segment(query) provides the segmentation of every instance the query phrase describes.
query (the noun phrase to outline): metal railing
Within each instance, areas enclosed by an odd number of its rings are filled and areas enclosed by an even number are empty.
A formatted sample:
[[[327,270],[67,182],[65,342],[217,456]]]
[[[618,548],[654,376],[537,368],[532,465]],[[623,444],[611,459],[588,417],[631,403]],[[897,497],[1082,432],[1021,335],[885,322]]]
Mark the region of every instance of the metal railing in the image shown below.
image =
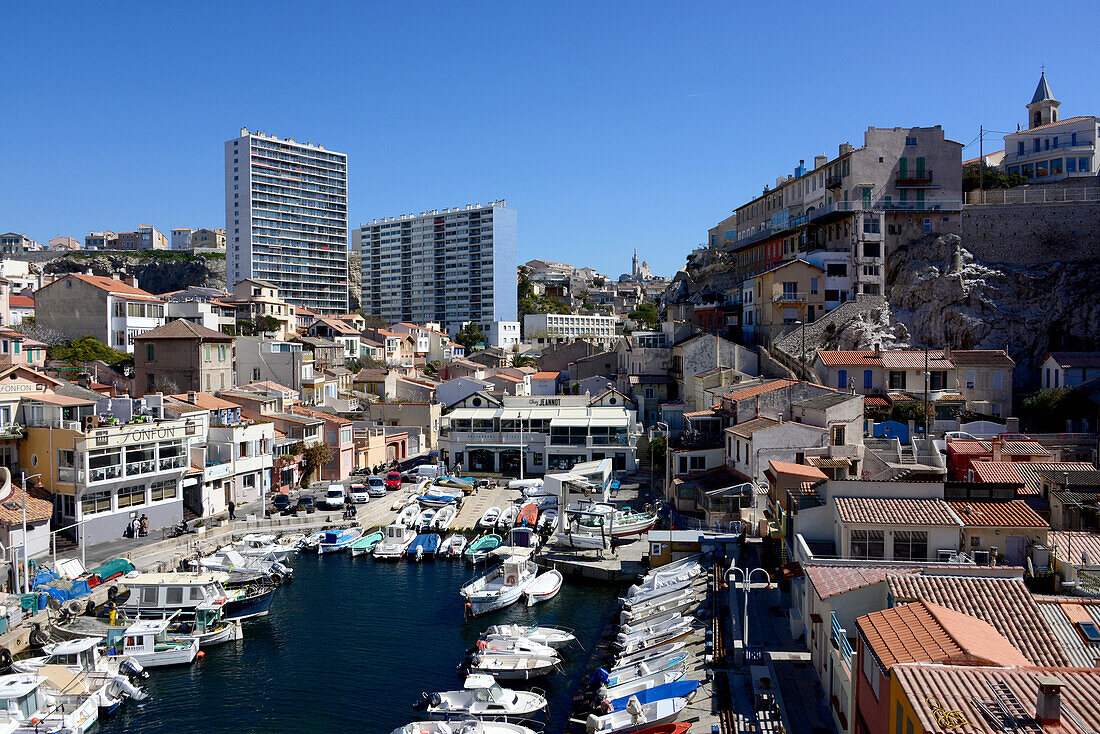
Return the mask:
[[[1100,201],[1100,188],[1092,187],[1062,187],[1031,186],[1016,188],[966,192],[966,204],[1015,204],[1081,202]]]
[[[831,611],[832,637],[833,646],[838,650],[842,660],[850,673],[851,669],[851,663],[854,652],[844,630],[840,625],[835,613]]]
[[[933,173],[932,169],[917,169],[915,170],[909,170],[899,171],[896,176],[897,182],[931,181],[933,177]]]
[[[1064,150],[1068,151],[1076,149],[1090,149],[1094,148],[1094,143],[1090,140],[1084,140],[1075,142],[1070,141],[1064,143],[1060,141],[1055,145],[1037,150],[1033,147],[1029,147],[1022,153],[1017,152],[1005,158],[1005,164],[1015,163],[1026,158],[1038,156],[1048,155],[1053,152]]]

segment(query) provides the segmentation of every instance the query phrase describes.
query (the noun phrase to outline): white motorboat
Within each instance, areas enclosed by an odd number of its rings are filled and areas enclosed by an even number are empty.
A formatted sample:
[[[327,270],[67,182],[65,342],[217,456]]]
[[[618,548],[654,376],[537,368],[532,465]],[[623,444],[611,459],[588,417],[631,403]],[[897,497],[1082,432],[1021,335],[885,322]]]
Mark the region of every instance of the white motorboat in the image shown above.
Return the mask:
[[[557,657],[556,651],[547,645],[536,643],[524,637],[499,637],[495,638],[478,640],[475,649],[479,654],[497,654]]]
[[[536,577],[538,567],[525,555],[513,555],[506,558],[501,565],[462,587],[460,592],[466,601],[466,611],[472,616],[478,616],[508,606],[518,600],[525,590]]]
[[[296,547],[298,551],[314,550],[324,536],[324,531],[320,531],[304,537],[298,542]]]
[[[232,576],[245,577],[252,575],[266,576],[278,581],[288,578],[293,574],[292,568],[282,562],[269,558],[257,556],[244,556],[236,550],[224,548],[212,554],[199,558],[197,562],[193,561],[189,565],[205,570],[226,572]]]
[[[616,686],[656,673],[677,668],[684,668],[689,655],[685,650],[676,650],[666,654],[630,663],[616,665],[607,671],[603,671],[602,676],[607,687]]]
[[[436,513],[430,524],[430,528],[437,531],[444,531],[448,530],[455,519],[457,515],[457,509],[452,505],[448,505],[439,509]]]
[[[612,538],[611,534],[593,534],[586,532],[579,532],[570,527],[554,536],[552,544],[561,547],[573,548],[581,550],[606,550],[611,548]]]
[[[668,628],[662,631],[651,634],[619,635],[612,645],[626,654],[631,654],[663,647],[692,634],[693,629],[688,623],[677,626]]]
[[[88,697],[93,699],[100,715],[114,712],[128,699],[139,701],[147,698],[147,693],[133,684],[125,675],[117,674],[112,676],[108,674],[75,672],[61,666],[53,665],[45,665],[34,673],[46,679],[43,690],[57,701],[70,708],[81,706]]]
[[[630,732],[656,725],[673,721],[689,701],[686,697],[665,698],[643,704],[635,697],[631,697],[624,709],[606,714],[590,714],[586,722],[586,734],[605,734]]]
[[[467,677],[462,690],[424,694],[424,703],[429,716],[449,718],[466,716],[485,717],[530,717],[547,708],[547,699],[539,693],[528,691],[518,691],[502,688],[491,675],[474,674]]]
[[[629,508],[625,507],[616,509],[612,513],[602,515],[598,517],[584,515],[580,521],[583,526],[591,527],[596,531],[601,524],[610,531],[614,537],[624,537],[644,533],[653,527],[658,517],[656,511],[639,512]]]
[[[555,670],[560,661],[558,657],[518,655],[505,655],[497,654],[487,655],[479,654],[474,656],[471,666],[471,671],[488,674],[499,680],[527,680],[544,676]]]
[[[558,511],[556,508],[552,507],[547,509],[540,508],[541,513],[538,523],[538,529],[543,532],[551,532],[556,526]]]
[[[661,685],[678,681],[686,675],[686,668],[682,665],[676,667],[637,678],[616,686],[600,686],[599,693],[601,698],[608,701],[631,695]]]
[[[0,676],[0,732],[58,732],[66,734],[84,734],[98,722],[99,710],[97,698],[91,695],[65,695],[48,686],[46,677],[35,673],[19,673]]]
[[[140,620],[126,628],[109,628],[105,641],[108,657],[130,657],[146,668],[189,664],[193,662],[199,650],[199,641],[194,638],[169,638],[168,633],[170,621],[166,619],[160,620]]]
[[[405,525],[395,523],[385,527],[383,540],[376,545],[373,554],[376,559],[384,559],[401,558],[416,537],[416,532]]]
[[[701,583],[699,579],[688,578],[681,580],[672,582],[667,585],[652,589],[641,589],[634,593],[619,599],[625,605],[637,605],[649,601],[676,594],[695,588],[696,583]]]
[[[395,523],[404,527],[411,529],[415,526],[415,523],[421,511],[420,505],[414,501],[402,507],[395,520]]]
[[[277,543],[275,535],[254,533],[244,535],[240,540],[222,549],[223,550],[230,549],[238,551],[241,555],[272,559],[281,562],[287,560],[290,554],[296,551],[295,546]]]
[[[614,667],[618,668],[661,660],[671,659],[673,663],[681,661],[676,659],[679,655],[685,661],[687,654],[687,642],[680,640],[663,645],[658,648],[650,648],[627,654],[619,653],[614,656]]]
[[[551,494],[542,494],[532,496],[527,498],[528,502],[535,505],[539,509],[540,513],[552,509],[556,510],[558,503],[558,499],[557,495]]]
[[[671,612],[653,617],[633,623],[620,624],[619,632],[629,634],[630,633],[664,623],[670,620],[683,619],[687,619],[681,612]]]
[[[558,570],[552,569],[539,575],[524,592],[527,598],[527,606],[532,606],[538,603],[550,600],[560,592],[563,582],[563,576]]]
[[[517,489],[524,490],[525,496],[528,489],[541,489],[545,481],[541,478],[530,478],[528,479],[516,479],[508,482],[508,488],[513,490]]]
[[[502,511],[497,521],[497,527],[505,531],[514,525],[519,514],[519,507],[516,505],[510,505]]]
[[[678,615],[673,616],[667,615],[662,620],[632,627],[629,631],[620,631],[616,637],[616,646],[621,647],[626,644],[642,639],[658,637],[666,633],[684,628],[691,629],[691,622],[689,618]]]
[[[438,554],[447,557],[460,557],[464,551],[468,541],[466,537],[460,533],[456,533],[446,538],[441,546]]]
[[[484,529],[491,529],[495,527],[500,517],[501,511],[499,507],[494,506],[488,508],[479,520],[477,524],[478,527]]]
[[[306,536],[301,533],[291,533],[279,536],[278,541],[279,544],[289,546],[293,548],[297,551],[300,543]]]
[[[530,626],[515,624],[491,625],[482,636],[486,639],[518,637],[524,637],[536,643],[546,645],[552,648],[559,648],[567,646],[575,642],[576,638],[570,631],[560,628],[545,626]]]
[[[628,625],[636,625],[643,624],[655,618],[674,613],[686,613],[696,608],[700,602],[700,597],[696,594],[692,593],[685,596],[675,598],[654,606],[646,606],[635,609],[624,609],[620,615],[620,623]]]
[[[646,609],[658,607],[689,597],[696,596],[694,588],[689,586],[672,588],[659,595],[635,600],[627,599],[622,602],[624,610],[641,611]]]
[[[322,554],[342,551],[347,549],[350,545],[363,536],[364,532],[363,528],[359,526],[338,530],[327,531],[317,546],[317,553]]]
[[[665,571],[658,570],[652,572],[640,583],[630,587],[626,595],[628,597],[632,597],[662,588],[690,582],[701,575],[703,569],[698,563],[676,568]]]
[[[420,511],[413,523],[413,527],[417,530],[423,532],[430,528],[435,516],[437,512],[436,508],[432,507],[426,507]]]
[[[46,655],[13,661],[11,667],[13,672],[38,674],[48,678],[52,688],[66,692],[70,687],[97,696],[100,710],[113,711],[128,697],[139,701],[147,698],[147,692],[131,682],[130,677],[148,677],[141,664],[125,658],[108,659],[101,651],[99,637],[80,637],[44,647]],[[68,673],[68,677],[59,674],[59,670]],[[79,680],[74,680],[73,676],[79,676]]]
[[[533,730],[518,724],[493,721],[484,721],[474,719],[466,721],[429,721],[413,722],[393,730],[390,734],[536,734]]]

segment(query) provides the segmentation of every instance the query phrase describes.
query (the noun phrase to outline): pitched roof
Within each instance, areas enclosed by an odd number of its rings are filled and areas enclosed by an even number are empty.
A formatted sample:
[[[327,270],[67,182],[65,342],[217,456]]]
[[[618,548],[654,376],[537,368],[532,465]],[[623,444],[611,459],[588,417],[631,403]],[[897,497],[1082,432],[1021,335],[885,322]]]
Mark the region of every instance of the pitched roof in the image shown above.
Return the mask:
[[[1100,367],[1100,352],[1053,352],[1048,356],[1053,359],[1063,368],[1079,368],[1083,367],[1088,368]]]
[[[978,482],[1016,485],[1023,487],[1025,483],[1015,468],[1016,462],[973,461],[970,465]]]
[[[9,296],[9,306],[17,308],[34,308],[35,303],[32,297],[17,295]]]
[[[769,428],[780,424],[780,421],[761,416],[737,424],[727,428],[725,430],[739,436],[748,438],[757,431]]]
[[[359,335],[359,331],[351,325],[344,321],[337,318],[332,318],[322,317],[317,319],[307,328],[311,328],[319,323],[326,325],[333,331],[345,335]]]
[[[334,414],[316,410],[302,406],[293,406],[289,408],[289,412],[293,414],[311,417],[342,425],[354,423],[352,421]]]
[[[881,396],[864,396],[864,403],[866,407],[889,407],[891,403]]]
[[[954,369],[954,365],[949,359],[945,358],[942,350],[898,350],[884,352],[882,358],[882,364],[885,369],[900,370],[921,370],[925,369],[927,354],[927,365],[929,369],[944,370]]]
[[[794,463],[775,460],[768,460],[769,468],[773,473],[780,474],[793,475],[818,480],[827,478],[827,476],[817,467]]]
[[[945,526],[957,527],[961,524],[944,501],[937,498],[913,498],[835,497],[835,501],[838,513],[842,522],[852,524]]]
[[[145,332],[135,337],[135,340],[178,339],[197,339],[204,341],[233,342],[234,337],[182,319],[176,319],[161,326]]]
[[[1087,553],[1090,565],[1096,564],[1100,558],[1100,534],[1083,531],[1052,530],[1049,534],[1048,538],[1052,554],[1061,561],[1074,565],[1080,565],[1082,561],[1082,554]]]
[[[25,497],[26,507],[26,519],[28,523],[44,521],[50,519],[53,513],[53,504],[51,496],[46,490],[32,487],[28,489]],[[24,494],[22,488],[15,483],[14,478],[11,486],[12,492],[8,499],[0,504],[0,525],[7,526],[22,524],[23,518],[23,506]]]
[[[195,405],[205,410],[217,410],[239,408],[239,404],[228,401],[207,393],[199,392],[195,392],[193,402],[188,393],[170,395],[170,397],[180,402]]]
[[[998,366],[1011,367],[1016,365],[1013,359],[1003,350],[951,350],[951,361],[958,366]]]
[[[383,380],[388,376],[390,370],[383,368],[363,368],[353,377],[353,381],[358,382],[371,382]]]
[[[557,379],[561,373],[558,371],[538,371],[532,375],[532,380],[542,380]]]
[[[804,573],[810,580],[819,597],[823,599],[882,582],[892,575],[901,574],[916,573],[922,570],[920,566],[907,567],[901,566],[880,566],[866,565],[862,562],[849,565],[827,565],[807,564],[803,566]]]
[[[1049,528],[1049,523],[1022,500],[1013,500],[1006,502],[964,502],[948,501],[949,505],[966,527],[1007,528],[1023,528],[1044,529]]]
[[[1041,71],[1041,76],[1031,102],[1033,104],[1048,100],[1054,101],[1055,99],[1045,76],[1045,71]]]
[[[1037,605],[1021,578],[1010,578],[911,574],[903,576],[893,576],[887,579],[890,592],[896,603],[922,599],[977,618],[990,624],[1034,664],[1045,665],[1067,665],[1068,661],[1049,626],[1039,612]]]
[[[821,362],[828,366],[882,366],[881,355],[877,355],[873,350],[835,350],[829,351],[821,350],[816,353]]]
[[[1047,470],[1065,471],[1082,470],[1095,471],[1096,467],[1086,462],[1021,462],[1000,462],[1004,463],[1010,463],[1013,469],[1024,483],[1024,487],[1018,490],[1018,494],[1037,495],[1041,493],[1042,471]],[[974,462],[975,465],[984,462]]]
[[[739,401],[784,388],[797,384],[797,380],[785,379],[777,379],[740,389],[735,387],[728,392],[720,396],[733,401]]]
[[[142,300],[158,302],[163,301],[156,296],[121,280],[100,276],[71,273],[51,284],[58,283],[69,277],[73,278],[115,295],[121,295],[136,300]]]
[[[914,662],[949,662],[959,664],[1028,665],[1029,661],[989,624],[983,621],[924,600],[870,613],[855,620],[869,648],[885,669],[899,663]]]
[[[1028,439],[1029,440],[1008,440],[1000,442],[1000,450],[1003,455],[1010,456],[1051,456],[1050,451],[1036,441]],[[958,455],[972,455],[976,456],[991,455],[993,451],[994,441],[963,439],[948,439],[947,444],[950,451]]]

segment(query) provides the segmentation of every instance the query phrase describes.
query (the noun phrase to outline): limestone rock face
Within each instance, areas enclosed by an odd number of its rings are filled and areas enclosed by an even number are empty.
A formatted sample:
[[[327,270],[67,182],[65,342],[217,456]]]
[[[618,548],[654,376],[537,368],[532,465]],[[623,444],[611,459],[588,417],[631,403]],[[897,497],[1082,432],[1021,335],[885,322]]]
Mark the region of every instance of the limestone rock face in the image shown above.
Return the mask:
[[[944,235],[927,239],[893,251],[888,258],[886,294],[896,320],[905,325],[915,345],[939,348],[945,345],[960,349],[1005,348],[1017,363],[1016,384],[1023,389],[1032,385],[1039,364],[1051,350],[1094,350],[1100,342],[1100,262],[1050,263],[1028,265],[988,264],[977,261],[957,235]]]
[[[42,272],[48,274],[82,273],[90,270],[93,275],[108,277],[116,273],[137,277],[139,288],[154,294],[160,294],[192,286],[226,288],[226,264],[224,258],[167,256],[162,258],[114,253],[101,253],[90,257],[86,254],[76,255],[63,255],[38,263],[32,263],[32,267],[40,267]]]

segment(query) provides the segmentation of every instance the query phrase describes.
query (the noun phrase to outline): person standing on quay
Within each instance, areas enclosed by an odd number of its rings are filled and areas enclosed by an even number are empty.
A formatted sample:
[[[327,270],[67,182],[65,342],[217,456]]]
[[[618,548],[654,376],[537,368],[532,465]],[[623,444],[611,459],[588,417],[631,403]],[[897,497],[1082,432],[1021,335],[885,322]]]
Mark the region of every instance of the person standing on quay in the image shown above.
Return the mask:
[[[229,501],[228,506],[229,520],[235,520],[235,512],[236,506],[233,501]]]

